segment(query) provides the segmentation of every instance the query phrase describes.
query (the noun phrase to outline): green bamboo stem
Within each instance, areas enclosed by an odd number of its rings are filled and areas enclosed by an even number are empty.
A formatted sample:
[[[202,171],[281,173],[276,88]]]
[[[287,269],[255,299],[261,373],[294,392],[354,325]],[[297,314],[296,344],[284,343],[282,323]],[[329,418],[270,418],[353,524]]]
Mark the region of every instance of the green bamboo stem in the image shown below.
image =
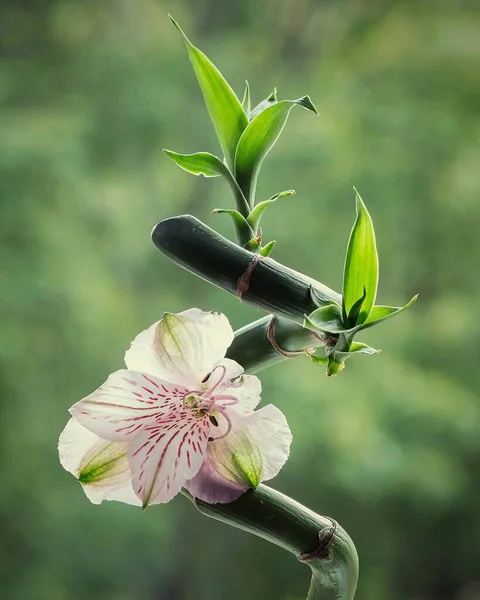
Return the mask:
[[[303,315],[317,308],[312,295],[312,288],[319,297],[329,300],[341,301],[340,295],[322,284],[290,269],[270,259],[262,258],[252,271],[248,289],[242,294],[241,299],[257,307],[274,313],[273,334],[278,346],[276,350],[267,333],[272,323],[272,315],[258,320],[237,331],[233,342],[227,353],[228,358],[241,353],[243,366],[247,371],[255,372],[284,360],[289,353],[293,355],[324,345],[323,337],[303,327]],[[166,255],[179,265],[207,281],[238,296],[238,282],[257,255],[236,245],[191,216],[185,215],[167,219],[157,224],[152,231],[152,238],[156,246]]]
[[[358,556],[352,540],[343,529],[329,518],[318,515],[290,498],[264,485],[261,485],[254,490],[249,490],[233,503],[212,505],[191,498],[199,511],[205,515],[260,537],[292,553],[311,568],[312,575],[307,600],[352,600],[355,595],[358,576]],[[304,555],[313,553],[319,546],[319,537],[324,539],[322,557],[312,558]]]
[[[292,357],[303,354],[308,351],[324,345],[324,340],[319,335],[284,318],[270,315],[247,325],[236,331],[234,339],[227,352],[227,357],[235,360],[237,356],[242,356],[242,365],[247,372],[254,373],[285,360],[290,356]],[[276,349],[268,337],[268,331],[272,324],[273,318],[273,334],[279,349]]]
[[[319,282],[284,266],[270,258],[264,258],[245,249],[228,240],[192,216],[184,215],[163,220],[155,226],[152,232],[152,238],[157,248],[176,263],[205,280],[235,295],[240,299],[261,309],[294,322],[299,326],[303,325],[304,316],[309,314],[319,306],[318,301],[328,302],[333,300],[341,305],[341,295]]]

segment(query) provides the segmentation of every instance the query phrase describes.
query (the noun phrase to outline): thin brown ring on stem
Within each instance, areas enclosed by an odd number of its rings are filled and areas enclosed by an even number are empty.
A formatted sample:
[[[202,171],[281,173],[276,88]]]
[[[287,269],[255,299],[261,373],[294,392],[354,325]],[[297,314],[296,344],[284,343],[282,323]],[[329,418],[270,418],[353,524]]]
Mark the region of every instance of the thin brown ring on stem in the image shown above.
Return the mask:
[[[275,321],[277,317],[273,315],[266,331],[266,336],[270,343],[277,353],[284,357],[289,358],[293,358],[307,352],[306,350],[294,351],[288,351],[280,347],[276,339],[275,334]]]
[[[244,274],[238,279],[237,284],[237,292],[236,294],[239,300],[241,300],[244,293],[247,292],[250,286],[250,279],[253,271],[256,266],[261,259],[261,255],[254,255],[249,264]]]
[[[326,518],[330,520],[333,526],[322,529],[319,533],[319,542],[317,548],[312,552],[303,552],[297,557],[300,562],[307,562],[315,558],[327,560],[331,558],[328,549],[334,538],[338,530],[338,523],[332,518],[327,516]]]

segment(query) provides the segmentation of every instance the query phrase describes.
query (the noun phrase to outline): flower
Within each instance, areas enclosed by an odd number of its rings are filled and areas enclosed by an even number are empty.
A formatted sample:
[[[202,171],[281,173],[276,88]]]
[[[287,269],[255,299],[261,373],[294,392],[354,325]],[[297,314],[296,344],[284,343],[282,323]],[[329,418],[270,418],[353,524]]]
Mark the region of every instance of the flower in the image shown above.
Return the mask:
[[[233,332],[225,315],[205,312],[194,308],[178,314],[166,313],[163,318],[135,338],[125,356],[126,369],[114,372],[96,391],[70,408],[71,417],[60,437],[59,452],[62,466],[77,477],[90,500],[97,504],[107,499],[145,506],[169,501],[184,487],[195,497],[210,503],[230,502],[247,490],[275,476],[287,460],[292,437],[283,413],[271,404],[253,412],[260,400],[261,385],[257,377],[244,374],[241,365],[223,356],[233,339]]]

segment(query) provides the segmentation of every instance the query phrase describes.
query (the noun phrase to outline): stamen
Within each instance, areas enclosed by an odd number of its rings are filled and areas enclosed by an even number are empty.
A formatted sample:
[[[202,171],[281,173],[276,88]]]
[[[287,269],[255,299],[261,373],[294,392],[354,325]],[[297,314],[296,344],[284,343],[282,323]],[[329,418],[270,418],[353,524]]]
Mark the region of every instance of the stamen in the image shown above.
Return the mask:
[[[238,404],[239,400],[236,397],[228,395],[218,395],[214,397],[215,402],[221,400],[223,406],[231,406],[237,404]],[[223,401],[227,400],[229,402],[223,402]]]
[[[222,373],[220,379],[202,395],[205,397],[210,397],[212,396],[212,392],[222,383],[226,375],[227,370],[225,366],[223,365],[218,365],[218,366],[214,368],[210,375],[214,375],[213,374],[216,369],[221,369]]]
[[[227,431],[220,436],[214,439],[216,440],[214,441],[222,439],[228,435],[231,432],[232,428],[232,423],[230,418],[226,413],[221,407],[216,407],[216,409],[225,419],[227,423]]]
[[[201,391],[194,390],[192,391],[188,391],[183,395],[182,400],[182,409],[195,410],[200,411],[205,408],[209,409],[210,403],[205,406],[204,402],[202,402],[203,399]]]

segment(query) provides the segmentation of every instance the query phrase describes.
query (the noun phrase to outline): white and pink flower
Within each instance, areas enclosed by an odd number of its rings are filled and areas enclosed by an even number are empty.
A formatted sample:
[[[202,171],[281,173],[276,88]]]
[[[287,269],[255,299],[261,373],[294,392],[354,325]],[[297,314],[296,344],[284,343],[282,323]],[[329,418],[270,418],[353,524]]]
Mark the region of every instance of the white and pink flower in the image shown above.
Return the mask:
[[[89,499],[96,504],[108,499],[144,506],[170,501],[183,487],[196,497],[210,503],[230,502],[249,489],[275,476],[287,460],[292,437],[284,415],[273,404],[253,412],[260,400],[261,385],[257,377],[244,374],[241,365],[223,357],[233,338],[233,332],[225,315],[191,309],[178,314],[165,314],[163,318],[135,338],[125,356],[126,369],[114,372],[103,385],[69,409],[72,417],[59,438],[60,463],[80,481]]]

